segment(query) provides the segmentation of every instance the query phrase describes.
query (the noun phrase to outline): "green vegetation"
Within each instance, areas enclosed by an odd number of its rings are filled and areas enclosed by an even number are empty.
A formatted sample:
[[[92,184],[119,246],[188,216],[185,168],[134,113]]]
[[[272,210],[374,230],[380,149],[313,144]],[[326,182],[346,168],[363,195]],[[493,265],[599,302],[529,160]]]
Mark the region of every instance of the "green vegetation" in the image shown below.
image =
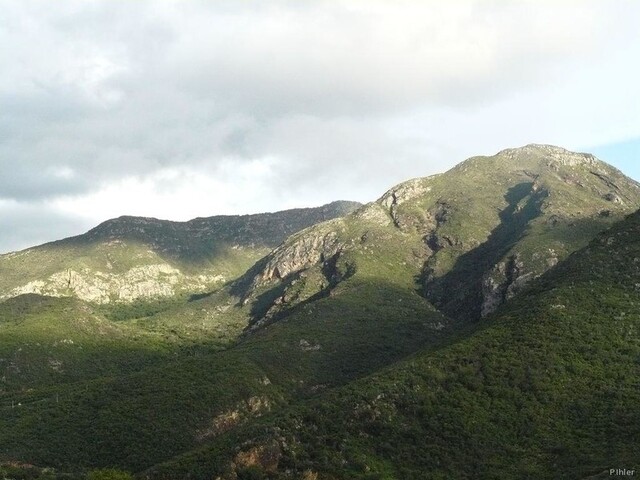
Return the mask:
[[[90,472],[87,476],[87,480],[133,480],[133,478],[130,474],[114,469],[102,469],[100,470],[94,470]]]
[[[138,370],[169,356],[169,343],[163,339],[124,325],[110,322],[84,302],[70,298],[51,298],[31,294],[10,299],[0,304],[0,372],[2,380],[0,387],[0,405],[5,406],[21,402],[13,396],[40,387],[49,387],[78,382],[104,375],[117,375]]]
[[[121,321],[139,319],[149,317],[176,307],[184,305],[188,301],[184,297],[178,296],[138,301],[130,303],[117,303],[102,305],[97,309],[109,320],[114,321]]]
[[[0,304],[0,474],[17,478],[127,478],[130,471],[141,477],[296,480],[467,478],[587,478],[614,466],[636,467],[640,396],[638,385],[640,277],[639,214],[615,223],[640,206],[640,186],[594,158],[546,146],[530,146],[468,161],[442,175],[408,181],[344,218],[331,219],[353,204],[257,216],[198,219],[184,223],[125,217],[107,222],[82,236],[0,257],[0,294],[13,296]],[[60,298],[27,293],[40,289]]]
[[[133,477],[129,473],[114,469],[107,469],[91,470],[88,474],[74,473],[76,474],[59,472],[51,468],[39,468],[32,465],[12,463],[10,464],[0,464],[0,478],[7,480],[133,480]]]
[[[221,418],[230,418],[229,423],[243,423],[250,418],[279,408],[299,396],[309,396],[369,373],[439,340],[442,336],[446,320],[412,289],[382,283],[357,276],[341,285],[332,295],[289,312],[286,321],[280,321],[249,336],[234,347],[220,352],[212,351],[205,342],[197,349],[186,349],[186,343],[176,343],[176,358],[168,358],[138,371],[100,378],[53,389],[18,393],[11,398],[17,407],[4,406],[5,414],[0,421],[0,443],[7,446],[4,455],[58,468],[116,467],[137,471],[198,446],[205,439],[216,434],[216,425],[225,423]]]
[[[563,479],[585,478],[605,472],[615,464],[637,470],[640,466],[637,445],[640,428],[640,390],[637,379],[640,372],[640,312],[640,212],[595,240],[589,247],[571,256],[566,262],[537,281],[527,291],[502,308],[497,314],[459,333],[447,346],[425,351],[373,375],[296,404],[272,416],[257,420],[206,447],[148,471],[155,478],[177,478],[189,472],[192,479],[233,475],[232,460],[274,441],[279,447],[277,470],[268,471],[259,463],[253,466],[257,478],[286,479],[301,478],[305,471],[318,473],[318,479],[536,478]]]
[[[239,290],[242,297],[254,302],[269,287],[280,294],[271,300],[292,296],[294,291],[287,293],[292,280],[297,280],[302,272],[310,278],[325,275],[331,259],[352,255],[352,268],[385,270],[379,276],[396,278],[411,269],[416,270],[406,280],[415,281],[422,294],[444,314],[463,323],[478,320],[518,293],[532,280],[586,244],[597,234],[640,207],[640,186],[615,169],[585,154],[575,154],[556,147],[534,145],[498,153],[492,157],[478,157],[467,160],[444,174],[408,181],[393,188],[379,200],[342,219],[315,225],[293,236],[243,276]],[[295,303],[318,293],[323,288],[314,288],[290,303]],[[262,311],[279,310],[282,306],[263,304]],[[333,280],[327,277],[324,287]]]

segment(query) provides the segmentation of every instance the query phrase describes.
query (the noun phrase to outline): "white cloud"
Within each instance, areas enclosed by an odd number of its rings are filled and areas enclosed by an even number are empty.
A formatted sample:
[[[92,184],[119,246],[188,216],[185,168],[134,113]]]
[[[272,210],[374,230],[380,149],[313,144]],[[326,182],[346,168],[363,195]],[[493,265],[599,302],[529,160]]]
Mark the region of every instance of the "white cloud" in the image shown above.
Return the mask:
[[[48,203],[57,211],[70,216],[75,215],[89,220],[97,218],[103,220],[121,215],[125,212],[130,215],[149,216],[151,211],[161,218],[170,218],[176,220],[186,220],[199,216],[209,216],[214,212],[218,214],[233,214],[246,213],[247,205],[251,205],[251,210],[258,211],[263,208],[265,195],[273,194],[265,185],[270,177],[274,177],[278,169],[276,159],[266,158],[249,162],[237,167],[231,162],[222,162],[214,172],[202,172],[189,167],[173,167],[159,170],[146,176],[128,176],[105,185],[93,192],[79,196],[61,196]]]

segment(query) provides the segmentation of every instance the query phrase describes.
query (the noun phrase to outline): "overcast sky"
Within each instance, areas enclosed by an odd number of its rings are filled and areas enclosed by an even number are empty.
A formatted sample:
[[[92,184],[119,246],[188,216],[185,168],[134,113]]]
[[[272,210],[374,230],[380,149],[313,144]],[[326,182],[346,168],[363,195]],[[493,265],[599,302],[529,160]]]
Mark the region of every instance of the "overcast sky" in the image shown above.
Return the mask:
[[[640,2],[634,0],[526,1],[358,1],[236,1],[55,1],[0,0],[0,253],[83,232],[103,220],[125,214],[181,220],[217,214],[248,213],[322,204],[337,199],[371,201],[399,181],[445,170],[468,157],[535,142],[600,153],[631,175],[640,177],[633,153],[640,144]]]

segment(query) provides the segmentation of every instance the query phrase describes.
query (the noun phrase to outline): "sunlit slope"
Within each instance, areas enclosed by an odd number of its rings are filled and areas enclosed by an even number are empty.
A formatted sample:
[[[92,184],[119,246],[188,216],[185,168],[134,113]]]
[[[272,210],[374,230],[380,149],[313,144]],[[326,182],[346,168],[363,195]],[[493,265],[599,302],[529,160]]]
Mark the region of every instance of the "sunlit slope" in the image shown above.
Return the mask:
[[[241,274],[256,261],[293,233],[312,224],[346,214],[359,205],[352,202],[335,202],[318,208],[297,209],[274,213],[239,216],[221,216],[195,219],[187,222],[174,222],[142,217],[122,217],[105,222],[83,235],[0,256],[0,298],[7,298],[25,293],[35,293],[56,296],[72,296],[95,303],[128,303],[139,300],[150,300],[210,291]]]
[[[11,397],[22,405],[0,421],[0,445],[7,445],[5,459],[63,468],[88,468],[114,466],[134,471],[141,470],[207,443],[212,438],[241,426],[253,417],[277,410],[300,398],[311,397],[382,368],[428,346],[436,345],[450,333],[452,323],[435,309],[416,289],[413,277],[416,265],[389,258],[385,265],[353,252],[360,268],[354,273],[340,259],[326,275],[341,275],[341,280],[325,292],[297,303],[297,307],[281,311],[270,323],[249,324],[260,304],[239,306],[242,299],[226,289],[146,318],[112,322],[117,326],[127,327],[155,338],[165,339],[175,345],[175,359],[134,372],[127,372],[41,393],[36,403],[34,391]],[[217,351],[218,341],[233,340],[246,326],[250,327],[234,346],[224,351]],[[400,232],[391,231],[401,241]]]
[[[572,441],[585,437],[585,455],[590,457],[601,427],[587,422],[583,431],[570,422],[570,408],[558,385],[567,385],[587,399],[582,377],[597,385],[608,385],[595,369],[580,370],[585,353],[568,343],[569,336],[597,354],[613,333],[597,328],[604,320],[597,294],[583,289],[588,281],[596,282],[596,265],[578,263],[575,303],[555,301],[553,287],[563,295],[570,291],[568,267],[556,267],[559,272],[537,279],[640,205],[639,185],[594,157],[542,144],[470,159],[444,174],[405,182],[348,215],[314,224],[292,235],[254,264],[236,281],[182,294],[175,289],[160,308],[137,301],[90,307],[108,326],[151,345],[153,361],[72,382],[15,391],[4,399],[20,403],[0,421],[1,460],[75,469],[113,466],[138,472],[168,461],[168,466],[152,470],[169,478],[182,478],[188,470],[193,478],[272,478],[383,478],[427,478],[417,472],[434,471],[433,478],[493,478],[499,468],[515,479],[530,471],[533,478],[551,478],[541,459],[559,462],[565,452],[580,454]],[[184,258],[171,249],[170,241],[162,259],[192,279],[205,275]],[[552,437],[553,418],[566,434],[557,450],[540,447]],[[531,421],[532,443],[517,443],[528,429],[511,416],[522,409]],[[631,282],[634,273],[582,253],[573,257],[600,261]],[[549,396],[532,399],[521,383],[530,380]],[[614,355],[601,362],[620,362],[620,376],[634,367]],[[583,318],[578,323],[554,321],[564,314]],[[626,444],[610,442],[623,462]],[[597,401],[585,410],[603,418]],[[502,459],[515,455],[511,471]],[[378,433],[389,436],[382,450]]]
[[[267,320],[276,313],[320,292],[327,292],[353,272],[379,267],[380,276],[410,275],[404,281],[411,282],[444,314],[464,322],[485,316],[519,292],[532,280],[579,248],[585,246],[596,234],[640,207],[640,186],[616,169],[588,154],[575,153],[547,145],[531,145],[503,151],[491,157],[474,157],[440,175],[408,181],[390,190],[379,200],[345,217],[313,226],[294,235],[255,266],[236,285],[236,290],[246,304],[257,306],[254,322]]]

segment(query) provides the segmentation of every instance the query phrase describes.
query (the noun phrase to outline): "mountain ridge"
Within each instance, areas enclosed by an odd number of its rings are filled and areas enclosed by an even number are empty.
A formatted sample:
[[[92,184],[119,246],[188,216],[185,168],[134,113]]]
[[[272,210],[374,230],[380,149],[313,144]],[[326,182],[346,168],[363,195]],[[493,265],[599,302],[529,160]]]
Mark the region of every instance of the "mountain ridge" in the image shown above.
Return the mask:
[[[141,298],[150,300],[180,294],[185,295],[205,292],[216,288],[238,275],[292,233],[311,224],[344,214],[359,206],[357,202],[338,201],[319,207],[287,210],[280,212],[239,216],[218,216],[192,219],[186,222],[175,222],[150,218],[126,216],[104,222],[83,234],[0,256],[0,299],[24,293],[37,293],[56,296],[75,295],[85,300],[98,303],[131,302]]]

